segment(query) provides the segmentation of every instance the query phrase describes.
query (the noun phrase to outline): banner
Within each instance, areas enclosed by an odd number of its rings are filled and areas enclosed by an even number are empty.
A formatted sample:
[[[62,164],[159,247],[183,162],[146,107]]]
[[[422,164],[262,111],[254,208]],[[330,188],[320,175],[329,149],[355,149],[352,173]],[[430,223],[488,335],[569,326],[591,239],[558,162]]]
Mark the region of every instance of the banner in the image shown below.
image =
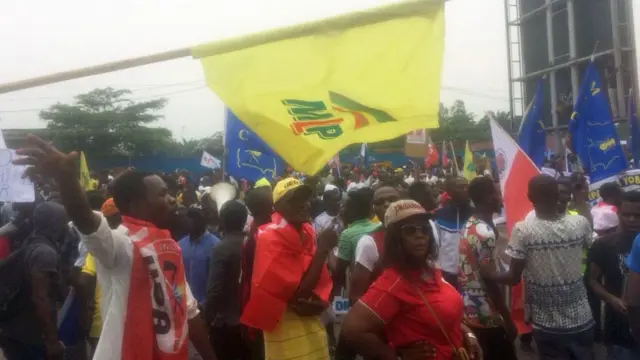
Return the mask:
[[[444,46],[444,0],[408,0],[388,5],[319,21],[247,36],[237,39],[202,45],[192,49],[192,56],[201,60],[207,84],[244,124],[261,138],[295,170],[313,174],[322,169],[331,157],[350,144],[365,142],[371,143],[395,138],[417,129],[438,128],[441,71]]]
[[[601,186],[607,183],[614,182],[618,182],[621,186],[622,190],[626,192],[640,190],[640,169],[631,169],[626,171],[619,175],[615,175],[597,182],[589,185],[589,196],[588,194],[589,203],[593,206],[597,204],[601,199],[599,195],[599,190]]]

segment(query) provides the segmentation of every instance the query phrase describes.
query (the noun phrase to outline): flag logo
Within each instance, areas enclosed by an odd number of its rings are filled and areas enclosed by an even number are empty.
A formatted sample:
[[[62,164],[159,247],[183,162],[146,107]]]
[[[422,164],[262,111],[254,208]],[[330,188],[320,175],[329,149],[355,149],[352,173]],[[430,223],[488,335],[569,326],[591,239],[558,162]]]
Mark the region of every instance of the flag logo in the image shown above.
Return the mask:
[[[281,101],[293,121],[290,125],[292,132],[296,135],[316,135],[323,140],[330,140],[338,138],[344,134],[343,125],[345,115],[351,115],[354,120],[353,131],[368,126],[373,122],[380,123],[395,121],[389,114],[381,110],[371,108],[345,96],[334,92],[329,92],[330,104],[328,105],[323,101],[319,100],[313,101],[294,99],[286,99]]]
[[[500,179],[504,178],[506,167],[506,157],[504,151],[500,148],[499,148],[495,150],[496,158],[496,165]]]
[[[609,138],[604,141],[600,143],[599,148],[604,152],[606,152],[616,146],[616,143],[614,139],[613,138]]]

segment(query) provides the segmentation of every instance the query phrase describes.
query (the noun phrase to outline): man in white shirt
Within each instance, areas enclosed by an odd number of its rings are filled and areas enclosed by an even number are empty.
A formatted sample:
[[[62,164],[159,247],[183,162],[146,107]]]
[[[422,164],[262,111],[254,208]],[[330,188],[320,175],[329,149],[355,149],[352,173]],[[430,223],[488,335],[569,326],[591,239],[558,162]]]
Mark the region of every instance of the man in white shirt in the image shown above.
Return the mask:
[[[55,179],[60,185],[61,200],[87,248],[96,260],[97,276],[102,288],[102,306],[103,330],[94,356],[95,360],[172,359],[187,360],[189,339],[204,359],[217,359],[209,343],[205,322],[198,316],[197,304],[186,283],[180,250],[165,228],[170,224],[176,209],[175,200],[169,195],[166,183],[156,175],[134,171],[126,172],[116,179],[112,190],[116,206],[120,210],[126,232],[111,229],[103,215],[92,211],[77,176],[76,153],[64,154],[48,143],[34,136],[29,136],[28,140],[35,148],[19,150],[19,154],[27,157],[16,160],[16,164],[35,165],[38,171]]]

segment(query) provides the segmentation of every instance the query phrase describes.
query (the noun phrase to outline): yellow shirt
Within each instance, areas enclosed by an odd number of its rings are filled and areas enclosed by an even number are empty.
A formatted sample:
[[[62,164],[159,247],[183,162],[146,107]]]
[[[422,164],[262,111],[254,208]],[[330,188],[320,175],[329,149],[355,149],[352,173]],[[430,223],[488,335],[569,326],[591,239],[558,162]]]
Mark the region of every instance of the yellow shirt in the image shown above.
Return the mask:
[[[102,322],[100,310],[100,288],[96,280],[95,299],[95,307],[89,337],[92,338],[99,338],[101,332],[102,326]],[[95,260],[91,254],[87,254],[87,258],[86,259],[83,267],[82,272],[95,277],[96,275]]]

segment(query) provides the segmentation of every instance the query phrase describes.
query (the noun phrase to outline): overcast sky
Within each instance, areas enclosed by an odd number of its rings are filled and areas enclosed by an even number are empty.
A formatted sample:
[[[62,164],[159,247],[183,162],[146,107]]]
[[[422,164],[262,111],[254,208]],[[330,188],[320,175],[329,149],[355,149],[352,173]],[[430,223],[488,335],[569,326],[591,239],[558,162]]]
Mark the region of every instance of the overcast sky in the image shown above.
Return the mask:
[[[164,51],[306,21],[391,2],[387,0],[205,0],[111,0],[107,1],[87,0],[23,0],[19,1],[4,1],[0,11],[0,82],[3,83],[65,70]],[[74,95],[107,86],[133,89],[135,99],[169,98],[169,104],[163,112],[165,118],[157,124],[169,128],[176,138],[198,138],[223,129],[224,106],[204,84],[202,70],[198,61],[188,58],[0,95],[0,129],[44,127],[44,122],[38,119],[38,111],[56,102],[70,102]],[[447,24],[441,98],[448,105],[456,99],[464,100],[470,110],[479,115],[488,110],[508,110],[507,64],[503,0],[452,0],[447,3],[446,16]],[[640,18],[636,8],[636,20]]]

